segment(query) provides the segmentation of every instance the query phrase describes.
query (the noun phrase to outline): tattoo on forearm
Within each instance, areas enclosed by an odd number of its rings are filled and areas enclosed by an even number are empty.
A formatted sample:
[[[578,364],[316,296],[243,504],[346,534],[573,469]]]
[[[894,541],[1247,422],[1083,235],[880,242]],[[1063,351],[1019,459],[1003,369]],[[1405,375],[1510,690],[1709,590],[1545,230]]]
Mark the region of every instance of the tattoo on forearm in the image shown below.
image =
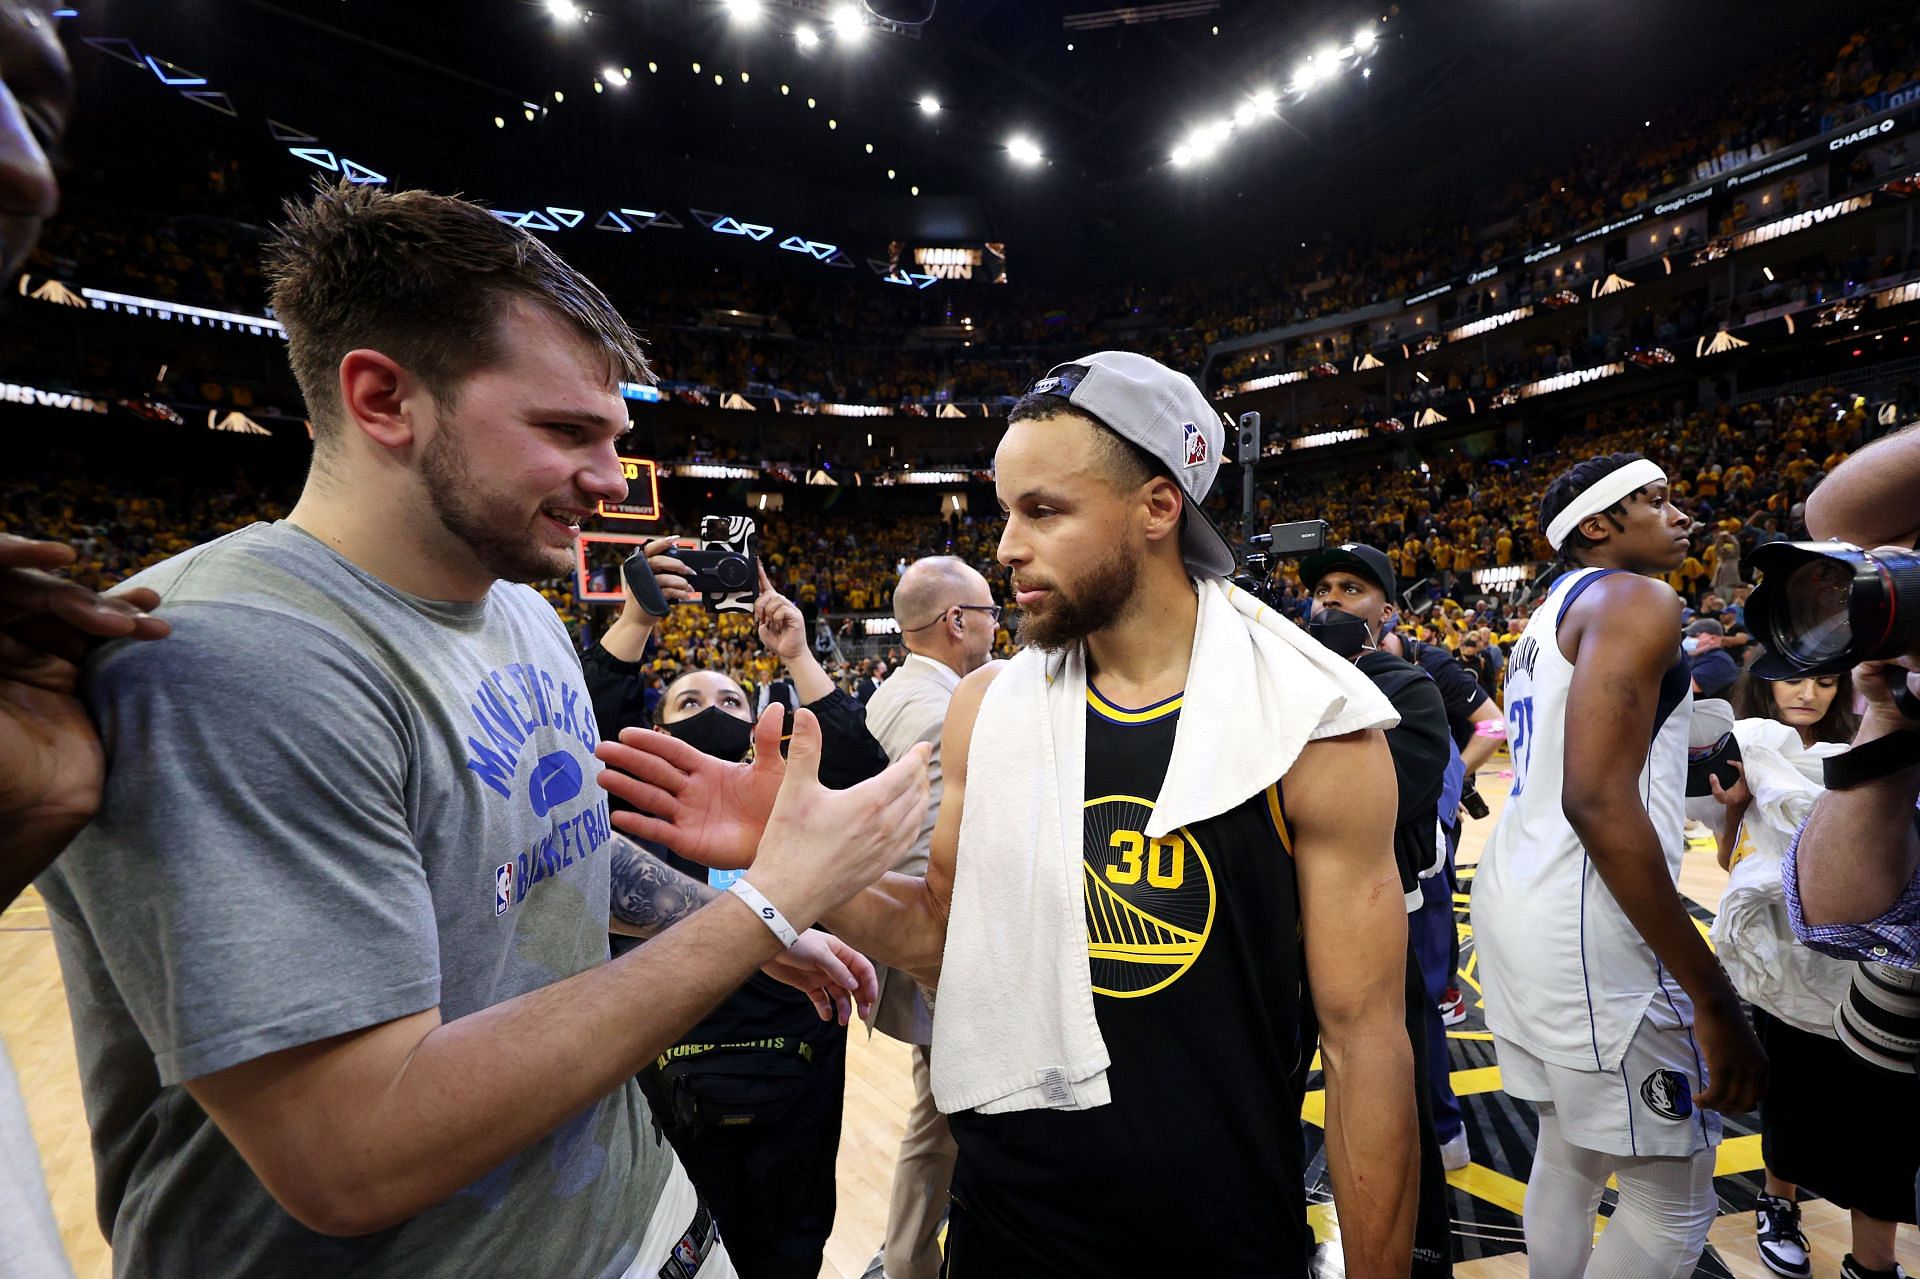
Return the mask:
[[[716,897],[716,890],[676,870],[633,841],[617,835],[612,839],[610,912],[615,919],[650,938]]]

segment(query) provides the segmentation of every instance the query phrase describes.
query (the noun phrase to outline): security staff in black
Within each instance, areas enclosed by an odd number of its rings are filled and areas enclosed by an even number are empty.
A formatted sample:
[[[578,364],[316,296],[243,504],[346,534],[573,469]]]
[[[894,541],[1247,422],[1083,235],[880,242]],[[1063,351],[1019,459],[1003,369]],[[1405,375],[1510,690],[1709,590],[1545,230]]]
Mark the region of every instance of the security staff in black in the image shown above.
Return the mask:
[[[1314,603],[1307,630],[1331,650],[1351,660],[1388,697],[1401,721],[1385,733],[1399,788],[1393,847],[1409,914],[1423,905],[1418,876],[1435,862],[1440,834],[1438,803],[1453,752],[1445,704],[1435,681],[1424,670],[1380,647],[1382,636],[1390,628],[1395,606],[1394,576],[1385,554],[1369,545],[1349,543],[1307,555],[1299,571]],[[1419,1122],[1420,1197],[1416,1216],[1412,1274],[1419,1279],[1441,1279],[1452,1274],[1451,1216],[1444,1168],[1426,1078],[1429,1069],[1425,981],[1409,934],[1406,959],[1407,1028],[1415,1057]]]
[[[1111,1104],[1079,1111],[960,1112],[949,1117],[960,1151],[954,1177],[948,1279],[1206,1274],[1307,1276],[1312,1240],[1306,1231],[1301,1081],[1313,1047],[1302,1035],[1303,967],[1300,912],[1282,793],[1277,783],[1223,814],[1152,840],[1143,833],[1170,763],[1181,697],[1138,709],[1114,705],[1089,686],[1085,754],[1083,881],[1088,954],[1099,1029],[1110,1055]]]

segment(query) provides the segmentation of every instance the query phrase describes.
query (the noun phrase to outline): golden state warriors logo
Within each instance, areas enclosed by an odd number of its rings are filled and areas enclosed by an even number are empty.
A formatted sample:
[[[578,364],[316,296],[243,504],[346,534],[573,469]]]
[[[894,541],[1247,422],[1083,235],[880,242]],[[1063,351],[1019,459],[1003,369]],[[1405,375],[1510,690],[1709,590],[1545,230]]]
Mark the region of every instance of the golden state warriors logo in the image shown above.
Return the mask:
[[[1154,839],[1143,834],[1153,803],[1136,797],[1115,795],[1089,800],[1084,806],[1084,887],[1089,957],[1093,990],[1114,998],[1138,998],[1166,988],[1190,968],[1205,946],[1214,919],[1216,895],[1210,863],[1184,827]]]

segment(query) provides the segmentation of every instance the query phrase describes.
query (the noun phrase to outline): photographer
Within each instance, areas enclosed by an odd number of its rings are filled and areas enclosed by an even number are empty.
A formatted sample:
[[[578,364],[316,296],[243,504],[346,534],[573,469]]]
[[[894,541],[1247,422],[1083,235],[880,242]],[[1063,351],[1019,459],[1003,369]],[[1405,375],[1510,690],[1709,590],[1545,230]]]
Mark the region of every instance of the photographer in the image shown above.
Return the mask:
[[[1420,1192],[1414,1239],[1414,1276],[1451,1275],[1450,1215],[1446,1203],[1445,1171],[1469,1162],[1464,1124],[1449,1083],[1445,1039],[1413,937],[1420,931],[1412,919],[1426,903],[1418,878],[1441,860],[1438,807],[1454,752],[1449,737],[1446,705],[1437,683],[1421,668],[1385,649],[1397,612],[1395,575],[1385,554],[1370,546],[1350,543],[1310,553],[1300,563],[1300,576],[1313,601],[1307,630],[1329,649],[1349,659],[1386,695],[1401,719],[1385,733],[1399,787],[1393,843],[1409,920],[1406,1021],[1414,1053],[1420,1118]],[[1465,672],[1446,658],[1448,668],[1471,686]],[[1443,909],[1450,929],[1453,911],[1450,902],[1430,909]]]
[[[1901,681],[1911,697],[1920,695],[1920,651],[1893,660],[1866,663],[1855,671],[1855,683],[1867,705],[1853,743],[1855,750],[1889,738],[1875,753],[1886,755],[1891,769],[1857,785],[1823,794],[1786,857],[1785,883],[1796,934],[1813,947],[1843,957],[1873,959],[1909,968],[1920,967],[1920,816],[1920,721],[1904,715],[1892,696]],[[1913,496],[1920,491],[1920,423],[1868,445],[1833,472],[1808,500],[1807,519],[1813,537],[1845,539],[1861,546],[1912,546],[1920,530],[1913,526]]]
[[[1731,690],[1739,757],[1730,785],[1713,775],[1708,784],[1724,810],[1716,832],[1720,863],[1733,872],[1713,925],[1712,939],[1729,977],[1747,1002],[1771,1068],[1760,1108],[1765,1184],[1756,1205],[1756,1247],[1770,1271],[1787,1276],[1811,1275],[1810,1245],[1800,1226],[1799,1191],[1805,1190],[1851,1212],[1852,1250],[1841,1265],[1847,1279],[1895,1276],[1895,1225],[1916,1215],[1907,1191],[1920,1167],[1920,1149],[1900,1135],[1920,1131],[1920,1097],[1899,1075],[1875,1067],[1847,1050],[1834,1029],[1834,1009],[1846,994],[1852,966],[1794,943],[1781,890],[1781,853],[1821,792],[1822,761],[1844,748],[1857,727],[1847,675],[1767,681],[1746,672]]]
[[[722,1227],[733,1262],[744,1278],[817,1275],[835,1212],[835,1172],[844,1088],[846,1028],[819,1018],[809,997],[758,973],[638,1075],[654,1116]],[[834,685],[806,646],[807,629],[798,607],[773,590],[762,569],[753,614],[762,643],[782,661],[784,678],[822,725],[821,781],[840,789],[883,771],[888,758],[865,728],[863,710]],[[658,706],[657,727],[708,755],[734,762],[747,758],[754,724],[750,698],[721,670],[688,669],[671,682]],[[602,733],[655,724],[645,714],[642,657],[657,622],[627,587],[621,614],[581,662]],[[659,538],[644,545],[645,561],[666,604],[699,603],[685,564],[671,555],[673,538]],[[657,875],[628,884],[641,914],[648,899],[677,902],[694,884]],[[649,849],[680,874],[722,889],[738,872],[711,871],[652,844]],[[616,936],[616,954],[633,944]]]

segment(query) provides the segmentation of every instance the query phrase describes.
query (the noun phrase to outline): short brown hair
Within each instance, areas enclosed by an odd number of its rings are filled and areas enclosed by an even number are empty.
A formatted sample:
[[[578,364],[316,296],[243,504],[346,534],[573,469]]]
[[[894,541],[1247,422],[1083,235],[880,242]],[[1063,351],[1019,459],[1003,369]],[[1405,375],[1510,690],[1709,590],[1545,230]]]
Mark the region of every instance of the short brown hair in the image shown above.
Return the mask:
[[[343,182],[320,187],[308,201],[287,201],[285,218],[266,248],[265,263],[274,313],[288,329],[290,361],[319,441],[327,439],[340,414],[336,369],[346,352],[362,347],[380,350],[418,375],[441,405],[452,406],[463,378],[499,358],[498,321],[505,307],[517,297],[537,303],[568,322],[603,352],[619,380],[653,382],[637,336],[596,286],[535,238],[469,201],[419,190],[395,192]]]

